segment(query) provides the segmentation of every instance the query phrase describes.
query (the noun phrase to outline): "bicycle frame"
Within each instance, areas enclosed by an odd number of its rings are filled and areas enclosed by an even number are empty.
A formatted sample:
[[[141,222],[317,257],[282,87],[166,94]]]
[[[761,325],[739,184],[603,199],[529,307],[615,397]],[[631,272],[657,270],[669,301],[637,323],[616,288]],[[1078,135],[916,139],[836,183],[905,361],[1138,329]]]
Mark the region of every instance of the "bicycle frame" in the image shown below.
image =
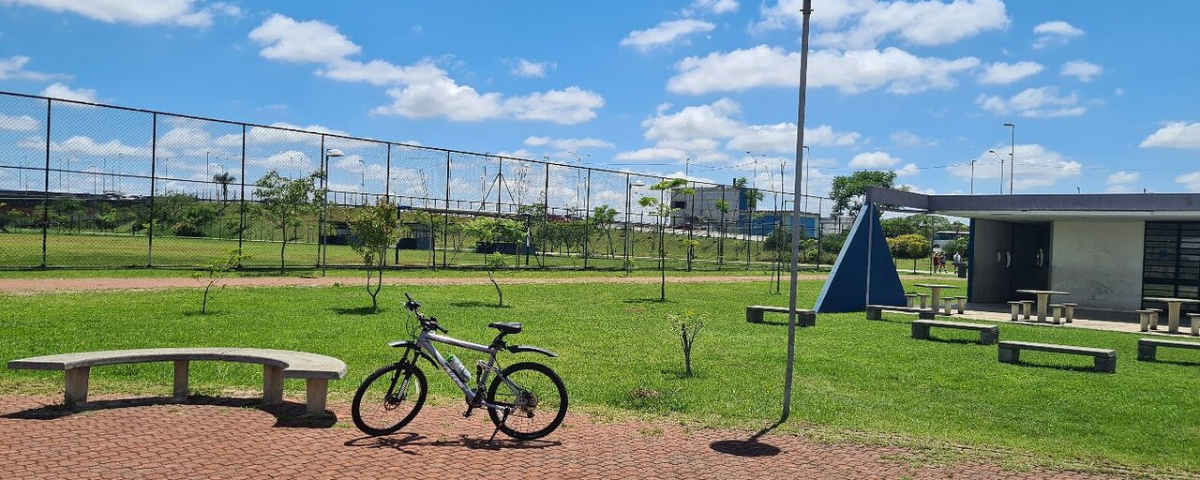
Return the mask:
[[[428,358],[433,360],[437,365],[454,383],[464,394],[468,405],[504,411],[511,410],[512,406],[505,406],[493,404],[482,399],[487,379],[494,373],[499,376],[499,370],[496,366],[497,358],[500,349],[437,334],[430,331],[422,331],[415,342],[416,347]],[[464,380],[460,379],[434,345],[435,342],[449,345],[487,354],[489,358],[484,369],[482,365],[477,364],[476,381],[476,389],[472,389]],[[507,387],[516,391],[520,389],[501,374],[499,377]],[[392,345],[397,345],[402,342],[398,342]]]

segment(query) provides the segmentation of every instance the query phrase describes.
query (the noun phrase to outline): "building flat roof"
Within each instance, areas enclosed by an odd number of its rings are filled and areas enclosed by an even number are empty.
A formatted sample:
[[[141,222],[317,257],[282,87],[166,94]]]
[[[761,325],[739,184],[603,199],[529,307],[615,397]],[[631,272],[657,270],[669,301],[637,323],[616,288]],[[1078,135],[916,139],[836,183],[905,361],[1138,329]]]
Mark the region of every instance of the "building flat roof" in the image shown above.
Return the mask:
[[[930,195],[868,186],[867,201],[896,207],[902,210],[913,210],[968,218],[1016,221],[1084,220],[1091,221],[1200,221],[1200,194],[1184,193],[1092,194],[972,195]]]

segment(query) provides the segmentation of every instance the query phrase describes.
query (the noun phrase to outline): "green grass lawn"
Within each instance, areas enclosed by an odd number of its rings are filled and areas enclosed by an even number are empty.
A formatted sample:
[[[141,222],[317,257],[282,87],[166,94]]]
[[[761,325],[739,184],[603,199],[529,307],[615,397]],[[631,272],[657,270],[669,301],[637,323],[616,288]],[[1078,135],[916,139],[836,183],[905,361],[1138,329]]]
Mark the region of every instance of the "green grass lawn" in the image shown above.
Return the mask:
[[[867,322],[862,313],[819,315],[817,328],[798,329],[793,416],[780,432],[848,432],[895,437],[917,444],[962,444],[1008,451],[1011,462],[1124,467],[1160,473],[1200,471],[1200,405],[1194,393],[1200,390],[1200,353],[1162,349],[1159,362],[1136,362],[1136,334],[1003,324],[1001,338],[1117,349],[1120,361],[1115,375],[1091,372],[1091,357],[1025,352],[1020,365],[998,364],[996,347],[973,344],[976,333],[939,329],[933,341],[911,340],[907,315],[885,314],[885,322]],[[668,284],[668,303],[658,302],[658,285],[534,285],[505,287],[506,308],[496,308],[492,286],[414,286],[407,289],[458,338],[487,343],[494,334],[485,324],[494,321],[524,321],[525,332],[510,339],[558,351],[560,358],[526,357],[552,365],[566,381],[574,408],[690,419],[701,424],[759,429],[779,418],[786,350],[785,315],[768,315],[766,324],[746,324],[743,309],[748,304],[786,304],[788,297],[771,295],[757,283]],[[399,305],[401,288],[384,289],[382,313],[370,314],[363,309],[370,301],[359,285],[324,288],[231,288],[215,294],[209,315],[199,316],[200,291],[125,292],[2,297],[5,307],[0,313],[0,360],[74,351],[179,346],[236,346],[303,350],[335,356],[348,363],[348,378],[330,384],[334,394],[347,398],[363,376],[395,358],[386,342],[404,338],[405,313]],[[92,371],[92,391],[166,395],[170,391],[170,363],[98,367]],[[200,361],[192,366],[192,386],[203,393],[229,388],[253,391],[261,389],[261,369],[248,365]],[[666,312],[700,311],[710,315],[692,353],[695,376],[686,378],[677,337],[669,329]],[[63,373],[0,370],[0,390],[53,394],[62,388]],[[428,368],[434,392],[446,400],[456,397],[449,380]],[[801,283],[801,305],[811,305],[822,284],[814,281]],[[288,390],[300,394],[304,384],[289,380]],[[453,352],[473,361],[471,353]]]

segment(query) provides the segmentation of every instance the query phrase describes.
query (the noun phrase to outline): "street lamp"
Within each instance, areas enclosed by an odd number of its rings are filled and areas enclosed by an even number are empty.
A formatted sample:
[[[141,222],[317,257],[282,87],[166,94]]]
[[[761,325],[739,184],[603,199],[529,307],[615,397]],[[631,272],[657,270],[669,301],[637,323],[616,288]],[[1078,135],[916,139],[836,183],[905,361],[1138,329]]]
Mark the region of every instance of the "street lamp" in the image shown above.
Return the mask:
[[[970,182],[970,191],[971,195],[973,195],[974,173],[974,169],[976,161],[976,159],[972,159],[970,162],[971,173]]]
[[[1004,123],[1003,126],[1010,127],[1011,131],[1010,146],[1010,195],[1013,194],[1013,185],[1015,170],[1015,125],[1011,123]]]
[[[993,154],[1000,162],[1000,194],[1003,194],[1003,188],[1004,166],[1005,160],[1001,157],[993,150],[989,150],[989,153]]]
[[[324,276],[326,272],[326,263],[327,248],[325,236],[325,225],[327,217],[328,205],[328,181],[326,175],[322,175],[322,189],[323,193],[322,198],[323,207],[319,226],[320,244],[322,255],[321,261],[322,269],[322,275]],[[328,158],[343,157],[344,153],[340,150],[335,148],[330,148],[325,151],[324,161],[322,162],[323,172],[328,172]]]
[[[804,178],[803,205],[803,209],[807,214],[807,199],[809,195],[809,181],[811,177],[809,173],[811,162],[807,160],[807,159],[811,152],[807,145],[803,145],[802,147],[805,151],[804,158],[800,159],[803,160],[805,173]]]

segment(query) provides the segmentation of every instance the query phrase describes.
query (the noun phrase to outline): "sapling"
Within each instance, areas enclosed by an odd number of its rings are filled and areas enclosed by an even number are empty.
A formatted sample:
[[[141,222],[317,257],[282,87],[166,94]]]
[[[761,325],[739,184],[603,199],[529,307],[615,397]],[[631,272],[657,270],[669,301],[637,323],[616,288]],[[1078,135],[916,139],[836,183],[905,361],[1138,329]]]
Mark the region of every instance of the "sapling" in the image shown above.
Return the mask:
[[[672,327],[672,331],[680,336],[685,362],[686,376],[693,376],[691,365],[691,354],[695,339],[699,331],[701,330],[708,315],[707,313],[699,314],[690,311],[686,311],[681,316],[673,313],[668,313],[667,318]]]
[[[215,283],[222,279],[232,270],[240,266],[242,261],[252,257],[249,255],[243,255],[240,249],[227,250],[225,256],[214,259],[210,263],[197,265],[202,271],[194,274],[194,278],[201,279],[207,278],[207,284],[204,290],[201,315],[206,314],[207,304],[210,294],[211,289]],[[222,283],[221,287],[223,290],[224,286]]]

